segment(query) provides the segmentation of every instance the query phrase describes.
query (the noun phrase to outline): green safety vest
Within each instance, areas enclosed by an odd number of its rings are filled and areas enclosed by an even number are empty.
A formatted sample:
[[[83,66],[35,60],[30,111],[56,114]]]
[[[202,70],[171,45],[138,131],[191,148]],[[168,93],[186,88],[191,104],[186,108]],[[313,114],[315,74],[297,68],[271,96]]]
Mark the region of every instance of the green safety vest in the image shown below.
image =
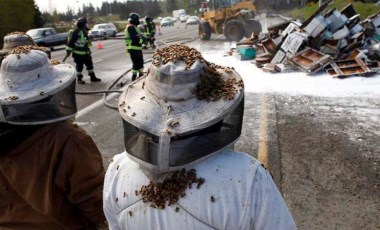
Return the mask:
[[[136,26],[130,24],[130,25],[127,26],[125,30],[125,37],[126,49],[129,50],[142,50],[143,39],[141,37],[138,41],[138,42],[132,40],[129,34],[128,29],[131,25],[132,26],[136,29],[137,35],[141,35],[141,33],[140,29]]]
[[[89,47],[93,46],[92,45],[92,42],[88,39],[86,37],[83,31],[81,30],[79,30],[79,38],[75,41],[73,50],[69,47],[65,48],[67,49],[65,50],[74,51],[72,52],[80,55],[85,55],[90,53]],[[74,31],[69,31],[69,35],[68,39],[71,40]]]
[[[149,23],[145,22],[144,25],[146,32],[145,34],[149,36],[150,35],[155,32],[155,24],[152,22]]]

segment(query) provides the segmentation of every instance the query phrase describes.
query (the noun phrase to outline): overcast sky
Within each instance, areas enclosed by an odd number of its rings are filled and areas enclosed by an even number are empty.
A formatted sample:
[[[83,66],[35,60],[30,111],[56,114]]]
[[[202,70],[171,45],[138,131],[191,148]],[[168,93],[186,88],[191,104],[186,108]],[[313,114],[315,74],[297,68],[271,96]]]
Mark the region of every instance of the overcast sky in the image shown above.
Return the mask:
[[[100,7],[103,1],[104,2],[113,2],[113,0],[35,0],[35,1],[39,8],[41,12],[49,11],[49,2],[51,2],[52,11],[56,8],[58,12],[64,12],[67,10],[68,6],[76,11],[84,4],[93,3],[91,4],[95,7]]]

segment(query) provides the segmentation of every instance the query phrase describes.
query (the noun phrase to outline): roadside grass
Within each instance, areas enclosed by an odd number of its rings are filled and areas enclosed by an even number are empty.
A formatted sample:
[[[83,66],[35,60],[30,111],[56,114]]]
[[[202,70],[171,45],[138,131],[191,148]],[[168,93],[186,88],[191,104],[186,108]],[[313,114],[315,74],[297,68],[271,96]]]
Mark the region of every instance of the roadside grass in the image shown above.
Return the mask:
[[[360,19],[362,20],[373,14],[380,11],[380,6],[377,6],[373,3],[352,2],[354,8],[357,13],[360,14]],[[319,5],[317,4],[312,4],[300,9],[296,9],[291,11],[290,14],[291,17],[296,19],[300,19],[304,20],[311,16],[319,7]],[[350,1],[344,0],[335,0],[337,1],[333,1],[333,3],[329,5],[327,9],[330,10],[328,9],[337,8],[335,9],[340,10],[342,9],[350,3]]]

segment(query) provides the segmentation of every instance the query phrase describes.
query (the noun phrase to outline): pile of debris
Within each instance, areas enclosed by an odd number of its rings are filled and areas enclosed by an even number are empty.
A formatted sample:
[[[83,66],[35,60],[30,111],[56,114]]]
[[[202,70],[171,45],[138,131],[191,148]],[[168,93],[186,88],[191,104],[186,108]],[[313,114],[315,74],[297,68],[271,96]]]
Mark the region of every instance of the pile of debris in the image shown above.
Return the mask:
[[[295,67],[311,75],[323,70],[332,76],[342,78],[350,76],[369,76],[380,70],[380,12],[373,15],[362,21],[361,21],[351,3],[339,11],[334,8],[323,14],[330,2],[330,0],[321,6],[311,17],[302,23],[295,21],[288,21],[268,28],[268,33],[248,39],[242,41],[237,44],[237,48],[242,47],[253,46],[256,50],[255,62],[258,67],[266,71],[275,73],[282,71],[277,64],[283,64],[287,66]]]

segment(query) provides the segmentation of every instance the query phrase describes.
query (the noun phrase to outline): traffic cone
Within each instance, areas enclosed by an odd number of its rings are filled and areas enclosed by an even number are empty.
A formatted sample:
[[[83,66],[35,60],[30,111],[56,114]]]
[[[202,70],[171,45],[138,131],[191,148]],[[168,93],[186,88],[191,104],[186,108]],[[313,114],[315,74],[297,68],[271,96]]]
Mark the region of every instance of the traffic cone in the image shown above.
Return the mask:
[[[97,47],[99,49],[103,49],[102,43],[99,41],[98,40]]]

